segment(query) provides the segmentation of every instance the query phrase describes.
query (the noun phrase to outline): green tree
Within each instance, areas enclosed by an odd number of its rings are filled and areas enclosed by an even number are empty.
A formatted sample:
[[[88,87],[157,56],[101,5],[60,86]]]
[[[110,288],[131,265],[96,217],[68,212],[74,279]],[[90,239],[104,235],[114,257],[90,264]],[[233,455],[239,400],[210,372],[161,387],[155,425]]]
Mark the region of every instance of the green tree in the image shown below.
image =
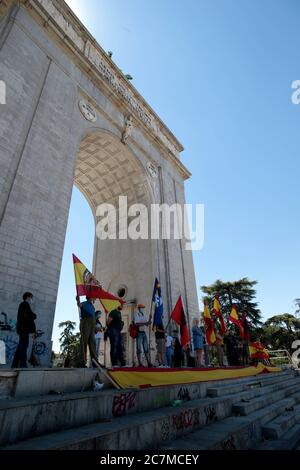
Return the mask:
[[[260,337],[261,341],[270,349],[287,349],[291,353],[292,351],[291,346],[294,340],[300,339],[300,320],[291,314],[285,313],[283,314],[274,316],[268,319],[256,332],[257,337]]]
[[[252,281],[247,278],[243,278],[233,282],[225,282],[218,280],[213,284],[209,286],[202,286],[201,289],[208,301],[211,309],[213,308],[213,300],[215,295],[218,295],[222,314],[227,321],[233,304],[236,304],[240,316],[240,318],[245,311],[251,330],[252,330],[262,324],[261,319],[261,313],[255,300],[256,295],[256,291],[255,287],[258,281]]]
[[[76,327],[76,323],[71,321],[67,321],[59,324],[59,328],[63,328],[62,332],[59,339],[60,343],[60,347],[61,353],[64,359],[64,367],[80,367],[81,356],[80,333],[74,333]]]

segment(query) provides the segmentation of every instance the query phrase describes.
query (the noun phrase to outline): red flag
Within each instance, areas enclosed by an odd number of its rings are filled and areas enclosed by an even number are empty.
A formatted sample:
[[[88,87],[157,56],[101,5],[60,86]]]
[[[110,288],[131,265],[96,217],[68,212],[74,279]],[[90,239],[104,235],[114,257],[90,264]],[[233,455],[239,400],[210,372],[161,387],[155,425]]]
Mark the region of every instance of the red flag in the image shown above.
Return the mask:
[[[246,313],[244,312],[242,316],[242,323],[244,334],[244,339],[248,342],[250,342],[250,329],[249,324],[246,317]]]
[[[173,311],[171,315],[171,319],[172,319],[179,325],[180,329],[180,338],[182,347],[184,348],[186,347],[190,340],[185,314],[184,308],[183,306],[182,297],[180,296]]]
[[[222,334],[224,335],[226,332],[227,328],[222,314],[220,308],[220,304],[217,295],[216,295],[214,299],[213,306],[213,310],[215,317],[219,319],[221,323]]]
[[[242,323],[240,319],[239,318],[236,305],[234,303],[232,306],[231,314],[230,312],[229,320],[237,326],[239,330],[240,336],[242,339],[244,336],[244,331]]]
[[[211,345],[215,343],[216,342],[216,338],[214,328],[214,324],[212,319],[211,316],[208,305],[206,301],[204,301],[204,320],[206,328],[206,338],[209,345]]]

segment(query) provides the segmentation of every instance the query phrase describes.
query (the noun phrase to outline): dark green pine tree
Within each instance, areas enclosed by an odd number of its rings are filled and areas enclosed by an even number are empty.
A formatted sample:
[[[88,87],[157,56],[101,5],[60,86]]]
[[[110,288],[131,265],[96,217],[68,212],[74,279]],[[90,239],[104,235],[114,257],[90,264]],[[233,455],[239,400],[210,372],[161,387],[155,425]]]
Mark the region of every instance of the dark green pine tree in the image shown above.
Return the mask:
[[[251,281],[247,278],[243,278],[233,282],[225,282],[218,280],[213,284],[209,286],[201,286],[202,291],[209,302],[209,305],[212,310],[213,306],[213,300],[215,295],[218,294],[222,314],[227,322],[231,311],[232,305],[236,304],[240,319],[243,313],[246,312],[246,317],[251,329],[252,330],[262,324],[261,319],[261,313],[258,307],[258,304],[255,299],[256,297],[256,291],[255,287],[258,281]]]

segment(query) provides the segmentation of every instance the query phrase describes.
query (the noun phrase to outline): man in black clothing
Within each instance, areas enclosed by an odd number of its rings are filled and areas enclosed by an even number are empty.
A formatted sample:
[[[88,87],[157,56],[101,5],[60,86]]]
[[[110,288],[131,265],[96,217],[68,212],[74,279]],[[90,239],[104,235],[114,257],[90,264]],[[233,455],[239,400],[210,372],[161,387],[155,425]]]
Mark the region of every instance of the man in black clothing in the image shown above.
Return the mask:
[[[19,341],[18,346],[13,359],[12,368],[27,368],[27,351],[29,343],[29,336],[31,333],[34,339],[36,329],[34,321],[37,315],[32,312],[30,304],[32,303],[33,299],[33,294],[27,291],[23,296],[23,302],[19,305],[17,321],[17,333],[19,336]]]
[[[229,365],[232,366],[239,366],[240,364],[239,357],[238,340],[235,336],[233,330],[229,330],[224,338],[224,342],[226,347],[226,353]]]

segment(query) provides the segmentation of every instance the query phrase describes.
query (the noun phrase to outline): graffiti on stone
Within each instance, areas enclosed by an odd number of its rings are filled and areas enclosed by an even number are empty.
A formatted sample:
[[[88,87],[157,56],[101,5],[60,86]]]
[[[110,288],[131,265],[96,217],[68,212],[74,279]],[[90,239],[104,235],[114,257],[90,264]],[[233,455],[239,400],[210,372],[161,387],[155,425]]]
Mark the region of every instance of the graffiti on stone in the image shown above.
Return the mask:
[[[198,409],[189,409],[183,411],[176,415],[173,415],[172,419],[172,423],[173,427],[176,431],[180,431],[185,430],[189,428],[193,428],[197,426],[199,426],[200,420],[200,414]]]
[[[170,432],[170,425],[168,420],[167,419],[163,421],[161,428],[161,437],[162,441],[167,441],[169,440]]]
[[[136,392],[127,392],[117,395],[116,394],[113,398],[112,407],[112,415],[115,417],[119,417],[124,415],[131,410],[136,407],[135,399],[136,401]]]
[[[206,423],[207,425],[212,424],[218,421],[218,419],[215,408],[212,406],[210,405],[206,407],[205,406],[204,410],[206,417]]]
[[[234,436],[232,435],[230,435],[230,437],[224,441],[223,440],[222,446],[222,450],[226,451],[227,450],[236,450],[236,446],[234,440]]]
[[[186,401],[190,401],[191,399],[190,394],[188,388],[184,387],[181,387],[179,391],[177,396],[179,400]]]

